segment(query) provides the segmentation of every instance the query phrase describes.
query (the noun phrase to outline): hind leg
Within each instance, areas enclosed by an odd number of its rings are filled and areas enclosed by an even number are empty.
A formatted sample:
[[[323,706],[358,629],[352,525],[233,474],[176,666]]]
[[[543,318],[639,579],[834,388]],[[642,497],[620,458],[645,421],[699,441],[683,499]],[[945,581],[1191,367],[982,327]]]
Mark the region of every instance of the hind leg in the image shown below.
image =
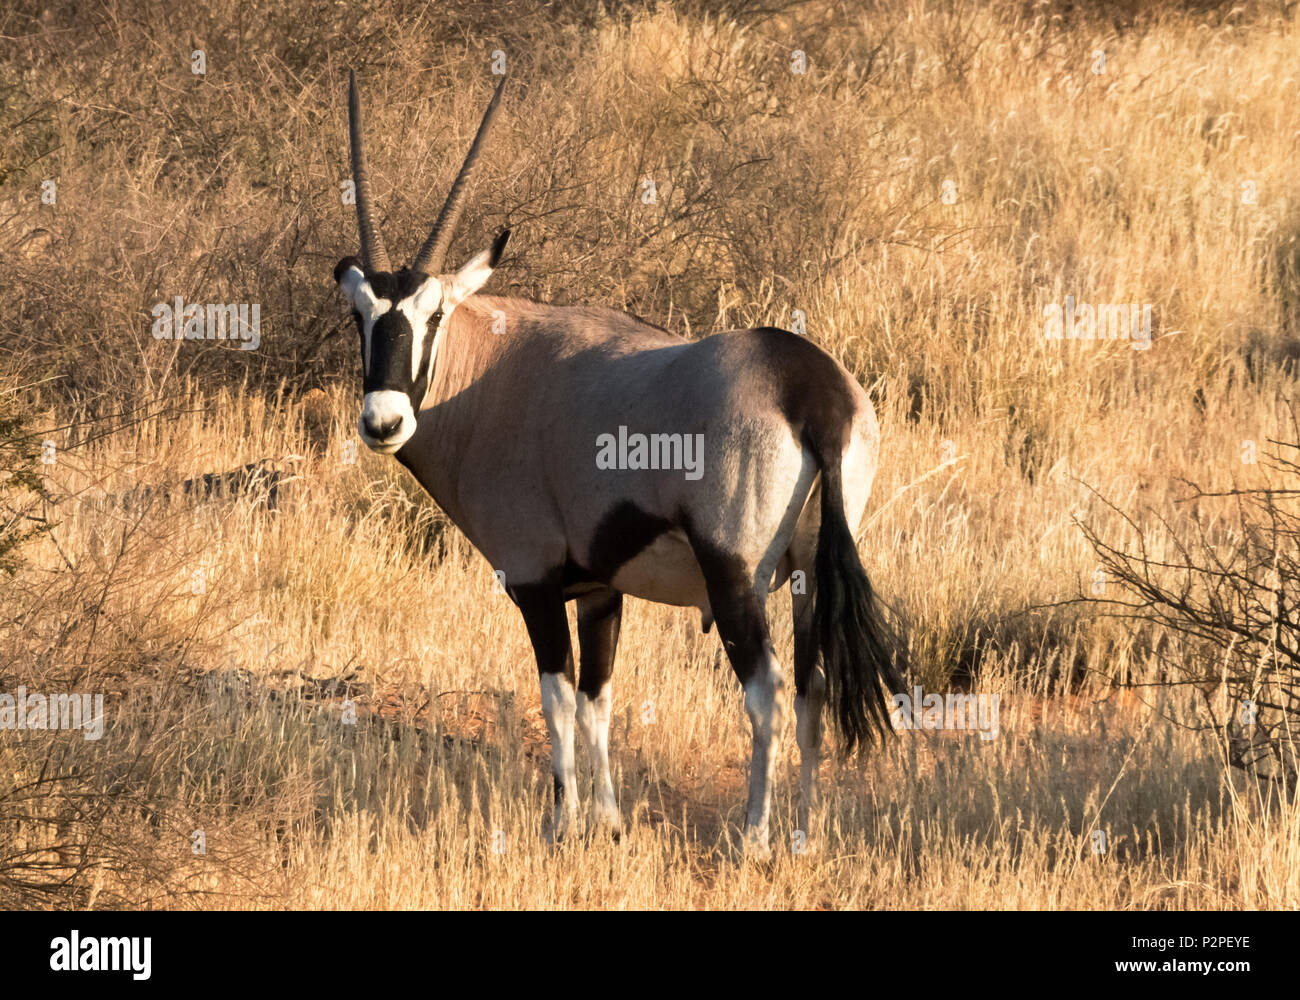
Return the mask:
[[[770,640],[763,597],[766,593],[755,584],[756,573],[739,559],[693,542],[698,560],[705,577],[710,605],[727,655],[744,691],[744,706],[752,728],[752,748],[744,836],[745,855],[763,858],[770,856],[769,827],[771,791],[775,759],[783,729],[786,699],[783,679]]]
[[[826,689],[826,678],[818,659],[816,637],[813,628],[813,583],[810,572],[807,577],[807,595],[792,593],[794,628],[794,660],[796,737],[800,753],[800,778],[799,829],[810,839],[819,804],[818,771],[823,733],[823,711]]]
[[[818,772],[823,734],[823,712],[826,696],[826,677],[820,662],[813,612],[816,595],[815,562],[819,518],[819,489],[814,491],[803,513],[788,553],[792,570],[790,582],[793,618],[796,737],[800,753],[800,798],[798,814],[799,829],[805,833],[805,846],[810,841],[818,807]]]
[[[611,589],[582,596],[577,601],[578,632],[580,655],[580,675],[576,706],[576,721],[588,749],[593,768],[592,825],[601,827],[618,837],[621,829],[621,818],[611,776],[608,752],[608,736],[612,705],[611,678],[621,624],[622,594]]]

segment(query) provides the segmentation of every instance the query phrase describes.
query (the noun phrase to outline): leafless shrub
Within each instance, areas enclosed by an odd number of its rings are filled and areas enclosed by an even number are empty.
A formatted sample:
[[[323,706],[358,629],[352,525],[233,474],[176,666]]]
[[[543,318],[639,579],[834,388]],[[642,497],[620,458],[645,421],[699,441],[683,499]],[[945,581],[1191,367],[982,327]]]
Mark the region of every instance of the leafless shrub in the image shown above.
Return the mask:
[[[1109,509],[1121,517],[1136,539],[1130,548],[1105,540],[1094,525],[1081,525],[1100,561],[1103,572],[1120,584],[1126,595],[1104,601],[1119,614],[1157,624],[1169,639],[1153,651],[1165,669],[1166,683],[1192,686],[1201,694],[1202,724],[1220,733],[1227,761],[1249,773],[1293,785],[1297,776],[1297,739],[1300,735],[1300,619],[1296,605],[1300,558],[1300,434],[1290,441],[1270,440],[1272,447],[1261,464],[1268,479],[1264,485],[1215,490],[1187,481],[1189,515],[1176,523],[1162,516],[1146,523],[1108,503]],[[1292,406],[1292,427],[1299,426]]]

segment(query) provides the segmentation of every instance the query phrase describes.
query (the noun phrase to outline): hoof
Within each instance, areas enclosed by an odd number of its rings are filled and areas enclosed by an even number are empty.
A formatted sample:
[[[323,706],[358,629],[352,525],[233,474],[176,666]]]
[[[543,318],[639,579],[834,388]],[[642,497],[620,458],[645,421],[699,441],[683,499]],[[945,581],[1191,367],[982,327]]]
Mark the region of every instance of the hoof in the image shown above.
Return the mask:
[[[595,811],[589,816],[587,828],[587,837],[607,836],[616,843],[620,841],[622,834],[621,816],[617,811],[611,812]]]
[[[572,830],[577,829],[577,818],[575,813],[567,812],[556,814],[550,828],[543,831],[543,841],[550,846],[555,847],[565,842],[570,838]]]

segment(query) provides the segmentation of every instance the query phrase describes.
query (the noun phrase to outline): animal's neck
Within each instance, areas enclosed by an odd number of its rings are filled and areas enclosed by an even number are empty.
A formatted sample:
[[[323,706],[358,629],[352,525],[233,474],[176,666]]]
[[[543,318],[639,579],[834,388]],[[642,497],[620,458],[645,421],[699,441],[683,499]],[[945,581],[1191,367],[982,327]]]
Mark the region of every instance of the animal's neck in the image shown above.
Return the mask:
[[[470,453],[475,430],[494,424],[494,411],[511,404],[488,385],[519,346],[508,327],[500,334],[493,329],[503,321],[493,311],[509,304],[506,300],[471,297],[451,312],[437,349],[431,384],[418,416],[417,432],[396,456],[455,522],[461,521],[456,488]]]
[[[421,421],[425,412],[440,413],[451,402],[460,397],[489,370],[497,364],[507,349],[506,338],[493,333],[491,311],[481,297],[471,297],[456,308],[446,322],[437,351],[429,390],[421,408]]]

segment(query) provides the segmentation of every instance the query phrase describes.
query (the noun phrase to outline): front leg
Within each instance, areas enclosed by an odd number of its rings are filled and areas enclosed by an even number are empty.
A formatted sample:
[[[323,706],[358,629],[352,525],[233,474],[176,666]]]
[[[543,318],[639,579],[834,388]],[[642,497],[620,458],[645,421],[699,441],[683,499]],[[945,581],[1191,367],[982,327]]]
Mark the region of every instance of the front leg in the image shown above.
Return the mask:
[[[611,677],[621,624],[622,595],[610,588],[578,598],[578,632],[581,670],[577,700],[577,722],[586,742],[593,768],[594,789],[591,825],[604,828],[617,839],[621,829],[621,819],[609,762],[609,729],[612,707]]]
[[[575,694],[575,671],[562,588],[558,583],[546,582],[511,587],[509,592],[522,613],[534,652],[539,672],[542,706],[552,749],[552,769],[554,777],[555,803],[552,837],[554,842],[560,841],[575,824],[578,798],[574,744],[576,703]]]

